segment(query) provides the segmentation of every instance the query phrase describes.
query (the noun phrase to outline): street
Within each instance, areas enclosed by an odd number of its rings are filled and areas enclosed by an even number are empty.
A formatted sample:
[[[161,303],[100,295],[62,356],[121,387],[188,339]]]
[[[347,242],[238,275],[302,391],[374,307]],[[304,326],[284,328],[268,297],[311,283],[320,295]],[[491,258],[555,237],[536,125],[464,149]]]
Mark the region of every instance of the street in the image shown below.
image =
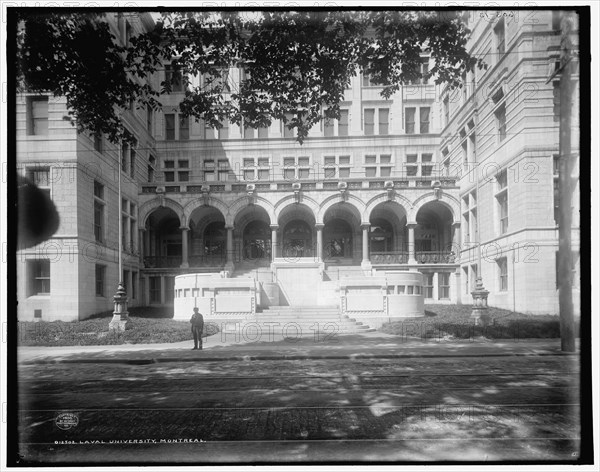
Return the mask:
[[[19,372],[20,426],[21,457],[27,462],[75,463],[80,462],[156,463],[161,462],[196,463],[352,461],[423,461],[576,460],[579,449],[579,375],[576,357],[547,355],[512,357],[442,357],[399,359],[334,359],[168,362],[143,365],[88,363],[22,365]]]

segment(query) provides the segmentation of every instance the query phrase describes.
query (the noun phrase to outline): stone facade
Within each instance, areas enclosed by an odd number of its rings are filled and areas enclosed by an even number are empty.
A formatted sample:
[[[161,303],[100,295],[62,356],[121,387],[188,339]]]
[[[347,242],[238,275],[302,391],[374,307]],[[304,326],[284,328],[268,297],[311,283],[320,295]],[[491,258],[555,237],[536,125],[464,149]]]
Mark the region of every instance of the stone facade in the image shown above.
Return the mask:
[[[470,51],[483,56],[490,68],[465,77],[465,87],[454,91],[431,84],[407,85],[386,101],[362,74],[355,76],[344,98],[342,119],[316,126],[301,146],[278,120],[265,129],[246,129],[228,123],[218,131],[178,115],[176,106],[183,91],[164,97],[162,113],[128,110],[122,117],[138,142],[134,152],[76,133],[67,120],[64,100],[49,98],[46,134],[31,134],[31,99],[20,95],[17,108],[19,169],[26,174],[37,168],[51,171],[50,191],[61,217],[60,229],[49,242],[19,252],[19,319],[81,319],[112,308],[112,297],[117,285],[118,209],[117,182],[121,166],[124,232],[123,268],[130,306],[172,305],[175,275],[227,271],[231,277],[250,277],[267,285],[275,283],[270,265],[275,259],[308,261],[323,265],[322,283],[386,271],[415,269],[422,272],[425,302],[470,304],[481,247],[481,272],[491,305],[531,313],[555,313],[559,310],[554,267],[559,235],[554,217],[554,157],[558,152],[558,123],[554,110],[554,87],[545,83],[558,52],[559,37],[551,12],[538,11],[536,25],[472,15]],[[137,33],[151,26],[149,16],[115,17],[109,19],[116,35],[122,34],[124,21],[130,21]],[[226,77],[232,91],[237,87],[244,71],[230,68]],[[49,259],[50,291],[44,292],[45,268],[30,260]],[[306,296],[310,297],[311,280],[305,280]],[[163,81],[165,71],[153,79]]]

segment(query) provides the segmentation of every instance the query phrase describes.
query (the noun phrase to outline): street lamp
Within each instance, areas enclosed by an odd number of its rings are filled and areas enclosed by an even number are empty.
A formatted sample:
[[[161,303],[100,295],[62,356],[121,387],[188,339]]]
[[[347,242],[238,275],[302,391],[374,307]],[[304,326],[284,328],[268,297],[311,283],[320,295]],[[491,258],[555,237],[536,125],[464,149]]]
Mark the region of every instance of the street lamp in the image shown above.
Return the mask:
[[[123,272],[122,267],[122,236],[123,232],[122,223],[122,205],[121,182],[121,164],[120,160],[123,158],[122,153],[122,141],[119,141],[117,160],[118,184],[118,242],[117,246],[118,250],[118,276],[117,280],[119,280],[116,292],[113,298],[114,306],[113,317],[109,324],[109,331],[124,331],[128,318],[127,304],[128,300],[126,290],[123,283],[122,276]]]
[[[476,224],[478,257],[476,282],[474,290],[471,291],[473,302],[471,317],[476,324],[486,325],[490,322],[490,317],[487,312],[488,308],[488,297],[489,291],[485,289],[481,275],[482,269],[481,246],[480,217],[481,215],[477,212]],[[476,181],[476,197],[478,208],[480,203],[480,185],[478,165],[475,165]],[[475,139],[475,156],[478,156],[477,147],[480,139]],[[478,125],[477,112],[475,114],[475,120]],[[476,127],[473,132],[478,129]]]

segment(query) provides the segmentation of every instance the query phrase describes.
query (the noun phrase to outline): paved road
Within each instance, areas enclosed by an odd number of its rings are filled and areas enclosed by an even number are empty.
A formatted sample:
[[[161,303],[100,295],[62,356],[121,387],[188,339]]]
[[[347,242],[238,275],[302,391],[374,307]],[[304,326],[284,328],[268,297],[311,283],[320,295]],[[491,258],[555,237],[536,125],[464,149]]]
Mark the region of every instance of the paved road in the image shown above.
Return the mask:
[[[165,462],[196,463],[351,461],[415,461],[576,460],[579,449],[579,374],[576,356],[549,355],[453,357],[298,359],[239,360],[234,358],[199,362],[163,362],[141,365],[122,363],[66,363],[21,365],[19,369],[20,435],[24,460],[69,463],[84,461],[143,463]],[[58,428],[56,419],[64,412],[73,413],[78,423],[69,429]]]

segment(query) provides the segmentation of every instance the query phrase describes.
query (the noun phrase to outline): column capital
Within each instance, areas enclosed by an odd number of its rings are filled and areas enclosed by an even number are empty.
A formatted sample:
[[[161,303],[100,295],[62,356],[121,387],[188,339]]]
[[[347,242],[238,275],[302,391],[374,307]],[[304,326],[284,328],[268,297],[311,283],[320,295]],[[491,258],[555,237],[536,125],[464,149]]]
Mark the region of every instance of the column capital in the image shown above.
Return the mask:
[[[183,231],[188,231],[191,229],[187,226],[181,226],[179,229]]]
[[[277,224],[270,224],[270,229],[273,230],[277,230],[279,229],[279,225]]]
[[[410,229],[410,228],[414,228],[413,229],[417,227],[419,225],[415,222],[407,222],[406,225],[406,227]]]
[[[318,230],[322,230],[324,228],[325,224],[323,223],[317,223],[316,222],[315,227]]]
[[[225,227],[226,230],[234,230],[234,225],[230,224],[226,224]]]
[[[365,229],[367,230],[369,229],[371,225],[370,222],[361,222],[360,226],[364,231]]]
[[[459,221],[457,222],[455,222],[451,223],[451,226],[455,228],[460,228],[461,226],[461,222]]]

